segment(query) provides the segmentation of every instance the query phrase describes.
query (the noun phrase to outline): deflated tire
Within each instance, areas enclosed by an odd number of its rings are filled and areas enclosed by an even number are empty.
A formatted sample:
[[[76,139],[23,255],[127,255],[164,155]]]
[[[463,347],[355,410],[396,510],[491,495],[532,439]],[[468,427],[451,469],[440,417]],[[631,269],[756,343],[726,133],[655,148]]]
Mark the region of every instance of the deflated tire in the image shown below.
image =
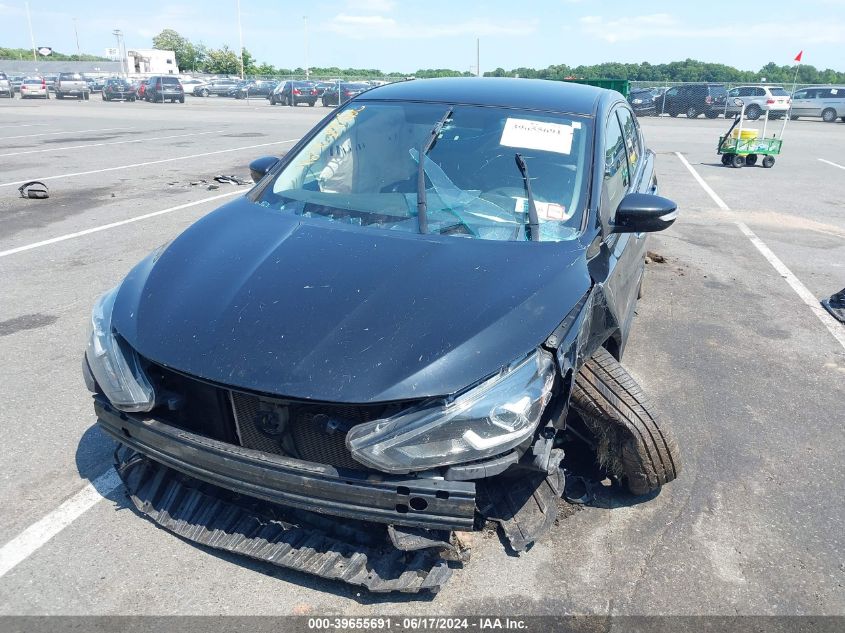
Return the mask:
[[[679,449],[673,435],[665,422],[660,420],[640,387],[615,358],[602,347],[583,366],[576,377],[571,398],[572,407],[596,441],[597,458],[601,467],[625,485],[632,494],[641,495],[650,493],[676,478],[681,469]]]

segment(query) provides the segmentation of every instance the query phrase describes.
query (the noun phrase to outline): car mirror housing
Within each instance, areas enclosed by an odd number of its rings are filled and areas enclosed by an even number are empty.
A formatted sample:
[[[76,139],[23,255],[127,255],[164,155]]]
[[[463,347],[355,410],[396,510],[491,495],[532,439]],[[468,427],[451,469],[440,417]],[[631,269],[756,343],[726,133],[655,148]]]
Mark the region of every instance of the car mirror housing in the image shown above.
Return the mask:
[[[617,210],[612,232],[617,233],[632,233],[661,231],[672,225],[678,214],[677,205],[672,201],[657,195],[638,193],[630,193],[623,198]]]
[[[250,172],[253,182],[257,183],[278,163],[280,159],[274,156],[265,156],[253,160],[249,165]]]

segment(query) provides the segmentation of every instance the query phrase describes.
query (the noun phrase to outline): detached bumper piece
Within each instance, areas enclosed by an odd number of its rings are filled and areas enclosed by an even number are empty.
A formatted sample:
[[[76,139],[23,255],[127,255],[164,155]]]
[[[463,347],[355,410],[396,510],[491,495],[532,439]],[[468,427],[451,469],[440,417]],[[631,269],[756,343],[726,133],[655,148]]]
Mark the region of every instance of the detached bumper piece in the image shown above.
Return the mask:
[[[840,322],[845,323],[845,288],[841,291],[834,294],[830,297],[821,301],[821,305],[835,318]]]
[[[400,550],[392,545],[398,538],[382,525],[353,521],[342,521],[307,511],[283,507],[253,498],[246,497],[184,475],[124,446],[116,452],[116,468],[136,508],[160,526],[190,541],[325,578],[362,586],[373,592],[436,593],[451,576],[452,570],[443,554],[452,559],[466,559],[465,552],[447,542],[433,541],[422,545],[427,549],[415,549],[413,545]]]

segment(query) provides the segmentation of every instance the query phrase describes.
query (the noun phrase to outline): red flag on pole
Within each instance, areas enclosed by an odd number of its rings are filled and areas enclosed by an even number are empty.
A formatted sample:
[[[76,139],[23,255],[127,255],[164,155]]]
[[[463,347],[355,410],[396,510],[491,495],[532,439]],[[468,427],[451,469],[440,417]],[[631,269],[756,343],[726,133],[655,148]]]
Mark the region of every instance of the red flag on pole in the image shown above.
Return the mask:
[[[800,63],[802,59],[803,51],[802,49],[795,57],[794,60],[795,61]]]

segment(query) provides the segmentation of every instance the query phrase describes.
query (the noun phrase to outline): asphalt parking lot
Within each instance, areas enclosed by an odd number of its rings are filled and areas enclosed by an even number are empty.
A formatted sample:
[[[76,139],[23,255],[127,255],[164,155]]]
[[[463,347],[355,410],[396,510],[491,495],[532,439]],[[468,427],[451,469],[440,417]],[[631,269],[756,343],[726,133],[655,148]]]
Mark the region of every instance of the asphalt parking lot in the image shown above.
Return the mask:
[[[0,457],[0,614],[492,614],[845,614],[845,482],[841,436],[845,410],[845,327],[822,317],[810,304],[845,287],[845,124],[802,120],[788,124],[783,151],[774,168],[722,168],[714,149],[725,120],[641,119],[647,142],[657,154],[661,193],[679,202],[681,217],[671,229],[651,237],[649,248],[666,259],[650,266],[624,363],[674,425],[684,459],[683,475],[654,498],[641,504],[626,496],[602,496],[597,504],[561,518],[550,536],[519,556],[509,556],[496,538],[478,538],[471,559],[436,596],[385,596],[198,547],[167,533],[135,513],[110,474],[113,445],[98,429],[79,367],[91,305],[98,295],[119,282],[136,261],[230,197],[248,189],[212,181],[217,174],[247,176],[250,159],[286,150],[328,110],[322,108],[269,106],[265,100],[190,99],[184,104],[104,103],[97,96],[88,102],[0,100]],[[16,187],[38,178],[50,187],[49,200],[20,200]],[[91,481],[104,495],[81,492]]]

